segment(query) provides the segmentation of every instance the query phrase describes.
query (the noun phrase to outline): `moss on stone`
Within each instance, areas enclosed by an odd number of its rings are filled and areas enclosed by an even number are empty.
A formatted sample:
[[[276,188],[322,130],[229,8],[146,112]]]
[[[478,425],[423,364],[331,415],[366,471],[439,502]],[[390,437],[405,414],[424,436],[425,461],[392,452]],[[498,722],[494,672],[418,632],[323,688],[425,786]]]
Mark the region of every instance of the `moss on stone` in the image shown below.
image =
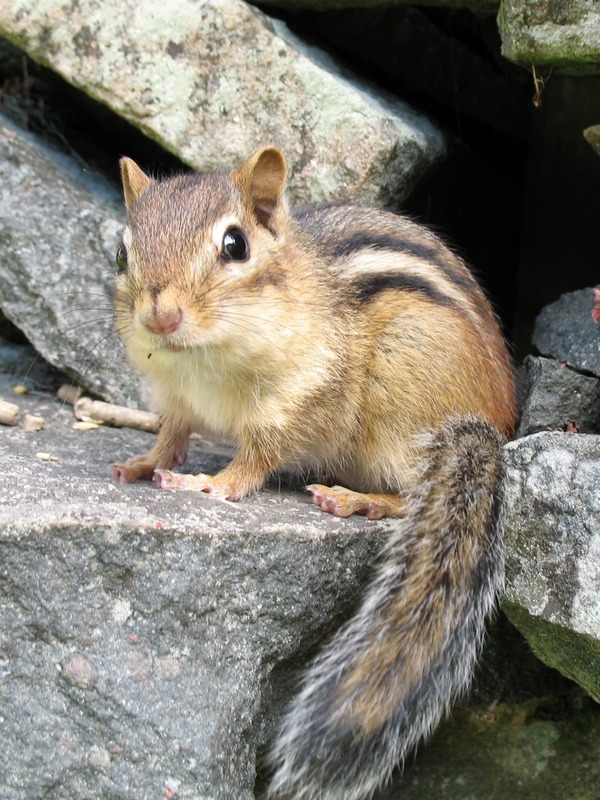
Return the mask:
[[[555,72],[573,75],[600,74],[600,14],[596,3],[591,0],[502,0],[498,16],[498,23],[502,38],[502,52],[505,57],[525,67],[538,66],[551,66]]]
[[[576,691],[568,695],[533,698],[523,703],[512,705],[503,704],[455,709],[450,720],[441,726],[427,747],[421,749],[414,763],[408,764],[403,777],[386,792],[376,796],[375,800],[494,800],[562,800],[569,797],[578,800],[597,800],[600,781],[600,707]]]
[[[540,617],[535,617],[521,607],[505,601],[503,608],[509,619],[526,638],[534,654],[549,666],[558,670],[564,675],[582,686],[596,701],[600,702],[600,642],[587,635],[575,632],[549,622]]]

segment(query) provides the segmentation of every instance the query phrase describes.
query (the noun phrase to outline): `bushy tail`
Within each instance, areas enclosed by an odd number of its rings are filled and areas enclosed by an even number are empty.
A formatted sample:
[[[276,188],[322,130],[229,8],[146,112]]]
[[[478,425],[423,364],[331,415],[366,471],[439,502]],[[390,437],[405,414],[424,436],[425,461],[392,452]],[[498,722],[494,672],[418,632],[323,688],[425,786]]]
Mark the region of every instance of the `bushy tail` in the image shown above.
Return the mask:
[[[474,417],[450,418],[442,429],[426,435],[423,468],[407,506],[407,512],[384,549],[378,571],[356,616],[335,635],[307,673],[303,688],[286,716],[271,757],[275,770],[269,796],[291,800],[364,800],[388,780],[393,770],[425,735],[432,731],[457,697],[468,687],[482,643],[486,621],[503,583],[504,561],[499,520],[502,439],[494,427]]]

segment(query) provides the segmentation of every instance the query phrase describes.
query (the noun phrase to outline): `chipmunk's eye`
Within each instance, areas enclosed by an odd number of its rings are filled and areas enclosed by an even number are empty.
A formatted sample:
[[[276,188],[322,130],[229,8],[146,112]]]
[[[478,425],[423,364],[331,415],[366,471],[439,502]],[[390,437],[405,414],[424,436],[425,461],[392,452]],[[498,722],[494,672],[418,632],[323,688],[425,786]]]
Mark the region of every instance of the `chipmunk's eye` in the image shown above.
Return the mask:
[[[239,228],[233,227],[227,230],[223,238],[222,251],[222,256],[227,260],[241,261],[247,259],[249,255],[249,250],[248,243],[244,234]]]
[[[124,244],[121,244],[116,253],[115,259],[117,264],[118,272],[119,274],[125,271],[127,267],[127,250]]]

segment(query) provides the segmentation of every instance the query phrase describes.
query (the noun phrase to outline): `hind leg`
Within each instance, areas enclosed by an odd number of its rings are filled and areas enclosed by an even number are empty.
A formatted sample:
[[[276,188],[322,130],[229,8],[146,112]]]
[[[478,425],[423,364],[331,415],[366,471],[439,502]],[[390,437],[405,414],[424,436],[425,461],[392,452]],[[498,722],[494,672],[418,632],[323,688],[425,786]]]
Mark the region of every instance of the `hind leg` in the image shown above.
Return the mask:
[[[306,487],[307,491],[312,495],[312,503],[320,507],[322,511],[341,517],[345,517],[355,514],[361,514],[370,519],[379,519],[385,517],[401,517],[404,513],[404,501],[401,496],[392,494],[361,493],[350,490],[340,486],[334,486],[330,487],[319,484],[313,484]]]

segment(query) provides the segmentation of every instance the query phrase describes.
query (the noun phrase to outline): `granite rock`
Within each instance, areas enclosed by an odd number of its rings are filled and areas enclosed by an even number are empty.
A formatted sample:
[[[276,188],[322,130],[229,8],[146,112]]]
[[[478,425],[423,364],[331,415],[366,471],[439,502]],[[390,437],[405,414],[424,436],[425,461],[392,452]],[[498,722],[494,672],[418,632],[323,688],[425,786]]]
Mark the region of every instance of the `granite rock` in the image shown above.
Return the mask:
[[[95,99],[100,100],[195,169],[219,168],[241,162],[254,148],[269,143],[282,147],[292,167],[291,197],[296,201],[322,201],[345,197],[393,205],[406,195],[419,175],[444,152],[443,136],[433,125],[407,105],[350,77],[319,49],[302,44],[282,23],[270,21],[265,15],[240,0],[179,0],[168,4],[155,0],[118,2],[114,0],[56,0],[36,5],[23,0],[8,0],[0,6],[0,33]]]
[[[94,798],[100,796],[140,800],[163,796],[250,800],[254,795],[257,764],[299,671],[318,642],[351,613],[393,521],[339,520],[320,513],[297,490],[276,482],[241,504],[224,503],[201,494],[158,491],[150,484],[118,485],[110,477],[109,464],[150,448],[151,434],[108,428],[85,432],[74,431],[71,410],[39,392],[15,399],[5,381],[1,395],[47,421],[43,431],[27,433],[19,427],[2,430],[0,437],[0,652],[3,747],[0,757],[0,780],[12,799],[27,800],[32,796]],[[598,700],[599,628],[596,600],[600,573],[600,545],[597,539],[600,486],[600,437],[546,433],[520,439],[505,448],[506,469],[505,502],[508,564],[505,610],[539,657],[585,687]],[[193,445],[188,465],[191,471],[215,471],[227,461],[229,451]]]
[[[526,375],[527,395],[521,411],[518,433],[520,437],[545,430],[555,431],[568,427],[567,420],[571,421],[581,433],[600,434],[600,380],[595,376],[583,374],[569,366],[551,359],[529,356],[525,358],[524,367]]]
[[[593,289],[587,288],[562,295],[558,300],[545,307],[537,317],[533,337],[533,343],[541,355],[553,358],[576,369],[589,372],[600,377],[600,326],[594,319],[595,295]]]
[[[123,346],[113,327],[112,294],[114,259],[124,221],[120,198],[102,179],[90,175],[70,158],[50,148],[37,138],[24,132],[0,114],[0,309],[23,333],[45,359],[94,393],[117,402],[135,402],[139,397],[139,381],[127,364]],[[20,379],[24,381],[33,360],[24,355]]]
[[[159,491],[150,484],[122,486],[112,482],[108,464],[148,448],[151,435],[107,428],[85,432],[72,430],[72,411],[47,396],[30,395],[17,399],[24,411],[35,411],[47,420],[43,431],[28,434],[18,426],[0,432],[0,697],[3,746],[0,750],[0,783],[10,799],[107,797],[140,800],[162,797],[248,800],[253,797],[257,754],[266,741],[292,675],[297,676],[309,650],[350,612],[389,524],[338,520],[315,509],[301,493],[274,485],[241,504],[222,503],[202,494]],[[215,470],[227,460],[227,452],[196,449],[191,452],[190,469]]]
[[[552,358],[527,357],[525,364],[528,392],[523,407],[518,440],[505,447],[507,476],[505,484],[507,519],[507,591],[503,606],[512,623],[524,634],[536,656],[578,683],[600,702],[600,618],[597,613],[600,584],[600,540],[597,535],[600,488],[600,437],[558,432],[570,418],[582,434],[600,433],[600,334],[593,315],[596,296],[591,288],[562,295],[560,299],[543,309],[536,321],[533,342],[541,353]],[[534,433],[549,429],[554,432]]]
[[[506,476],[505,493],[507,564],[507,588],[503,606],[510,619],[527,639],[534,653],[546,663],[577,682],[600,703],[600,617],[598,599],[600,588],[600,436],[560,433],[538,433],[510,443],[505,449]]]
[[[600,8],[595,0],[502,0],[498,17],[498,21],[502,39],[502,52],[505,57],[528,68],[534,65],[539,67],[550,66],[555,70],[564,74],[600,74]]]

